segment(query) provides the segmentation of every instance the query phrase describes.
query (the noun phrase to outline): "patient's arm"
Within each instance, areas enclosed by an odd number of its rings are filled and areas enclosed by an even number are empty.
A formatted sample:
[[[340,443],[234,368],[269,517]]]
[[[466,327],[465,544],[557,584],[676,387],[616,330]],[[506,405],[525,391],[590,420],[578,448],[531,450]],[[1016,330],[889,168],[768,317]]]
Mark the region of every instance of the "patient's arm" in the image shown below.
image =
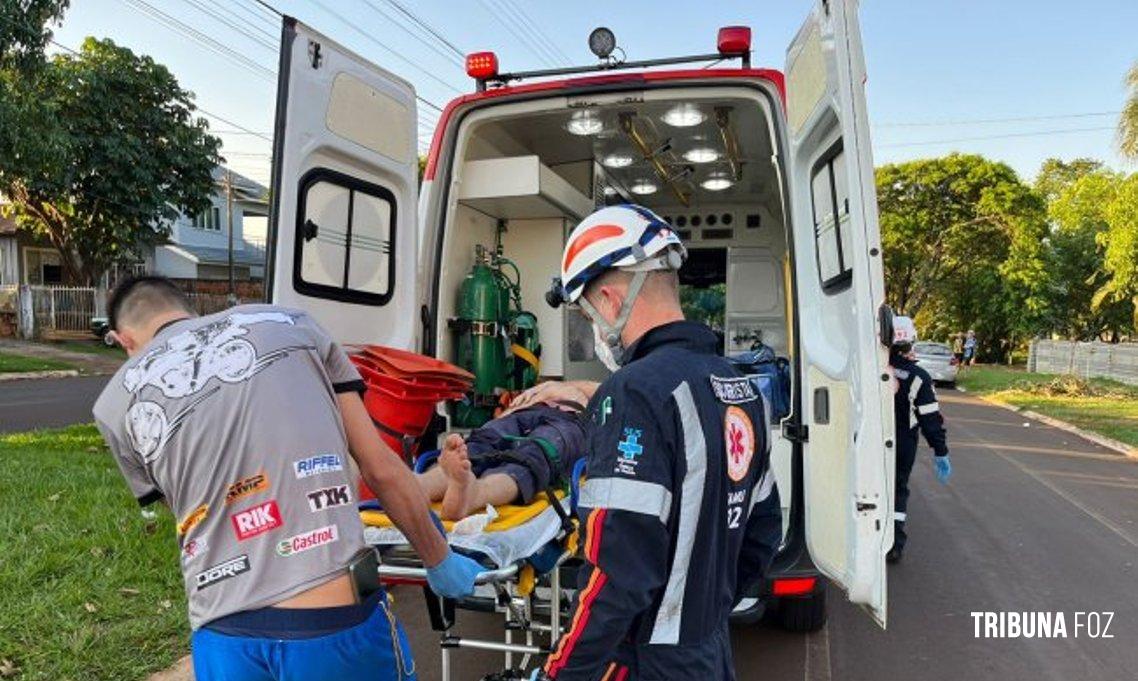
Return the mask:
[[[511,402],[505,414],[537,403],[562,400],[581,402],[582,406],[590,400],[600,384],[596,382],[581,380],[571,381],[547,381],[528,389],[517,396]]]

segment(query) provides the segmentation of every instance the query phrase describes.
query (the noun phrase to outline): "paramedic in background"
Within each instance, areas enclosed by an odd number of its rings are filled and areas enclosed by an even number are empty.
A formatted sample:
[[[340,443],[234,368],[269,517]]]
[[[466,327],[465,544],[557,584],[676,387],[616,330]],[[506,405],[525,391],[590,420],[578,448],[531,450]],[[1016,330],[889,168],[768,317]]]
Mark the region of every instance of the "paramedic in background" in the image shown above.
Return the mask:
[[[364,479],[429,566],[430,586],[443,596],[458,597],[471,593],[478,565],[451,552],[430,518],[426,500],[408,469],[379,439],[360,398],[363,382],[344,352],[303,312],[265,305],[246,305],[198,318],[177,286],[161,277],[141,277],[120,284],[109,301],[110,327],[130,357],[107,385],[94,407],[95,418],[137,500],[144,506],[162,499],[174,513],[191,628],[195,679],[240,679],[244,681],[384,679],[414,679],[409,647],[379,587],[373,550],[365,546],[348,455],[353,456]]]
[[[549,299],[577,305],[593,324],[597,357],[614,373],[594,392],[587,409],[588,474],[579,501],[585,560],[570,626],[535,677],[561,681],[652,678],[717,680],[734,678],[728,620],[739,589],[764,575],[781,538],[780,507],[768,461],[769,447],[762,398],[750,381],[717,353],[718,339],[707,326],[682,319],[677,272],[686,254],[675,232],[654,213],[636,205],[605,207],[583,220],[568,238],[562,262],[562,276]]]
[[[894,399],[897,448],[896,452],[895,517],[894,544],[886,555],[888,563],[896,563],[901,560],[906,540],[907,501],[910,495],[909,479],[916,458],[919,441],[918,430],[922,433],[935,454],[936,477],[942,483],[947,483],[952,471],[946,440],[944,424],[931,377],[911,357],[912,348],[917,339],[916,327],[910,317],[898,316],[893,319],[894,337],[890,355],[890,363],[893,369],[895,393]]]

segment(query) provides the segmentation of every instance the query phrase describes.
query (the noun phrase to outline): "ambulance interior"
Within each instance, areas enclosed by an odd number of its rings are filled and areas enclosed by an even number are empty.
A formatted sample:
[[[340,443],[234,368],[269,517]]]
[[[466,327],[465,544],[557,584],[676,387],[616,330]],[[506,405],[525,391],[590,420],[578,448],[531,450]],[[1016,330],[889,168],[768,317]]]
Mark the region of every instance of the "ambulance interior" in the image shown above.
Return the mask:
[[[578,221],[600,206],[626,202],[644,204],[673,225],[688,249],[688,259],[679,275],[696,299],[704,291],[716,308],[714,285],[725,285],[720,331],[725,354],[737,354],[761,341],[783,358],[792,354],[788,299],[789,262],[780,177],[775,164],[774,129],[767,99],[754,90],[736,87],[700,87],[648,91],[609,97],[613,103],[575,106],[565,97],[485,107],[470,114],[459,124],[452,177],[435,179],[449,183],[437,286],[436,356],[449,361],[461,360],[460,337],[454,322],[462,311],[462,286],[478,259],[497,250],[516,267],[522,308],[535,316],[540,342],[540,379],[602,379],[608,374],[593,355],[593,334],[587,321],[574,311],[550,307],[545,300],[567,236]],[[776,474],[785,491],[790,481],[790,443],[775,434],[779,424],[773,423],[772,438]]]

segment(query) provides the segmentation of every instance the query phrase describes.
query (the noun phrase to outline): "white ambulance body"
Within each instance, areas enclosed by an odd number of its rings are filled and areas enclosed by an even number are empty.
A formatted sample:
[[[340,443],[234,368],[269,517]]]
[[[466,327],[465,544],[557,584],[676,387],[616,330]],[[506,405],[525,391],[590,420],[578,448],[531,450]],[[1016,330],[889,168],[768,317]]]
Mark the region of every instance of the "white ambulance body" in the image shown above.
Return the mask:
[[[495,86],[497,66],[484,53],[471,71],[484,74],[477,92],[450,101],[438,121],[421,187],[417,180],[416,96],[413,86],[290,18],[285,21],[277,110],[267,288],[272,302],[307,309],[343,343],[384,344],[455,361],[455,340],[446,323],[455,315],[459,286],[473,264],[476,245],[492,246],[500,229],[502,249],[519,268],[523,305],[537,316],[542,340],[541,376],[551,379],[604,378],[604,369],[590,354],[591,332],[572,321],[578,316],[544,303],[565,239],[577,221],[602,204],[627,200],[646,205],[676,226],[691,253],[682,281],[726,284],[725,352],[745,351],[756,336],[792,361],[793,414],[772,429],[773,458],[784,507],[786,538],[770,583],[739,607],[743,611],[775,596],[797,606],[798,628],[816,628],[825,616],[821,572],[884,625],[886,613],[885,553],[892,543],[893,412],[884,338],[891,338],[891,315],[884,305],[883,271],[864,90],[865,71],[854,0],[819,0],[787,51],[786,75],[770,69],[688,67],[678,70],[607,68],[597,73]],[[733,27],[720,32],[720,56],[749,55],[749,33]]]

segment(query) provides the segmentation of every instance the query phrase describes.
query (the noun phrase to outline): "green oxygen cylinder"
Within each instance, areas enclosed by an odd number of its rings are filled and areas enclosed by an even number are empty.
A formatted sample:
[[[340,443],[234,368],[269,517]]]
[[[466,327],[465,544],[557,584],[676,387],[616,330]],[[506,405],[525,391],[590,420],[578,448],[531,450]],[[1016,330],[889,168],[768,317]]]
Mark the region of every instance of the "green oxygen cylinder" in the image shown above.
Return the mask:
[[[511,374],[511,390],[523,390],[536,384],[540,371],[540,363],[541,349],[536,316],[532,313],[527,311],[519,311],[514,313],[512,328],[512,340],[513,368]]]
[[[508,312],[508,292],[503,291],[496,271],[492,268],[486,251],[480,244],[475,251],[475,264],[460,286],[458,306],[458,364],[475,375],[472,394],[456,409],[456,422],[459,427],[476,427],[482,425],[492,417],[499,390],[508,387],[509,365],[503,324]]]

